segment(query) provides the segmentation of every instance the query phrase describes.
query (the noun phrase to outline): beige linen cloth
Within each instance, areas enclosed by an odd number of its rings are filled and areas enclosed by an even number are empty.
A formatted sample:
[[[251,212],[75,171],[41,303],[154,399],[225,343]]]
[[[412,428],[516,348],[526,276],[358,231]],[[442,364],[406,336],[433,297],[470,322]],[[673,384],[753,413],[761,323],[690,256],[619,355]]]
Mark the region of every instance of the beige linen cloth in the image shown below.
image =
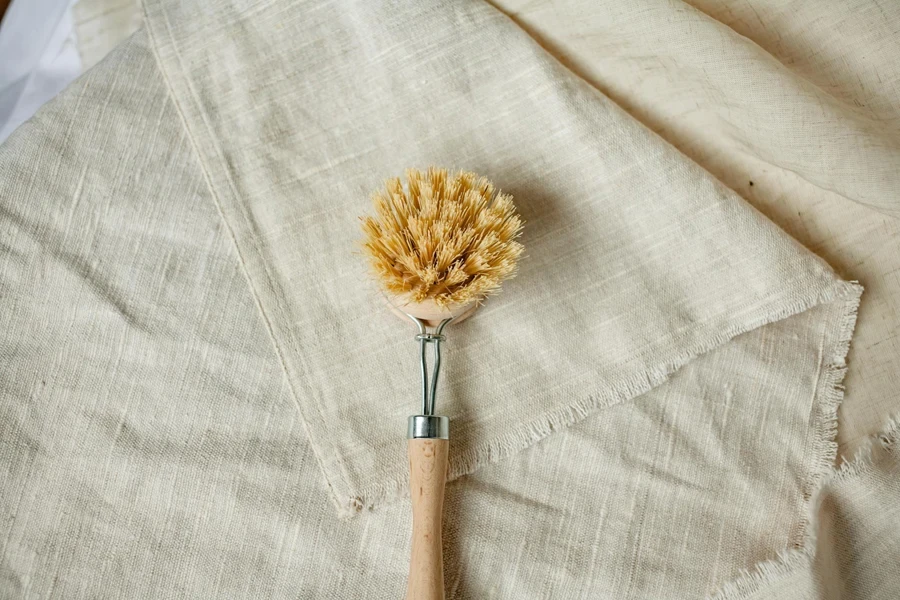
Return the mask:
[[[900,210],[900,3],[875,0],[826,1],[812,0],[639,0],[625,3],[601,0],[502,0],[497,4],[564,63],[744,197],[795,238],[824,258],[846,278],[862,281],[866,288],[849,362],[848,395],[842,407],[838,438],[843,454],[850,456],[869,436],[883,429],[886,416],[900,410],[900,276],[900,232],[895,218]]]
[[[409,552],[403,428],[417,391],[414,333],[384,309],[353,247],[369,190],[407,166],[439,164],[481,171],[514,196],[527,223],[521,274],[467,322],[451,328],[439,402],[452,421],[451,475],[445,525],[448,598],[700,598],[722,589],[722,597],[819,597],[839,589],[862,597],[893,598],[892,573],[847,545],[873,539],[882,559],[896,555],[897,456],[893,433],[886,434],[883,451],[832,476],[837,405],[861,288],[847,282],[724,185],[560,63],[500,11],[482,2],[195,4],[163,0],[146,4],[146,26],[0,147],[0,332],[0,456],[4,523],[0,585],[7,597],[200,597],[401,598]],[[741,571],[794,549],[752,576]],[[869,193],[860,199],[889,211]]]

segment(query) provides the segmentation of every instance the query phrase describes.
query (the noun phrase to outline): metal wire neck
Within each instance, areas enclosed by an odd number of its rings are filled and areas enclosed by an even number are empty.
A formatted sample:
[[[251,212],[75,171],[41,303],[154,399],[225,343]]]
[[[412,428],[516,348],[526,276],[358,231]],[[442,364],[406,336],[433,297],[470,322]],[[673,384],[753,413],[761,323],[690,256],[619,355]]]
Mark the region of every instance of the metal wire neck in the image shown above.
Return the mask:
[[[434,416],[436,392],[441,363],[441,342],[445,339],[442,333],[445,326],[452,321],[453,317],[445,319],[435,328],[433,332],[429,332],[424,321],[414,316],[404,313],[418,326],[419,332],[415,339],[419,342],[422,380],[422,415]],[[433,345],[433,365],[429,386],[428,364],[426,348],[429,344]]]

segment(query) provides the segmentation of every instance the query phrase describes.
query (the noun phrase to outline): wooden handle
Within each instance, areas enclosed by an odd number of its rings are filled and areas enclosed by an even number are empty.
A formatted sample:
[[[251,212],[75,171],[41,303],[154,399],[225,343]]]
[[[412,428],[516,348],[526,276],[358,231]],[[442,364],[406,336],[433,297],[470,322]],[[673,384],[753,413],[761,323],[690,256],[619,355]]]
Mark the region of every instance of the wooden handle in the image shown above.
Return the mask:
[[[449,441],[445,439],[411,439],[407,441],[410,466],[410,488],[413,519],[412,545],[407,595],[407,600],[444,600],[444,585],[442,551],[442,513],[445,483],[447,474]]]

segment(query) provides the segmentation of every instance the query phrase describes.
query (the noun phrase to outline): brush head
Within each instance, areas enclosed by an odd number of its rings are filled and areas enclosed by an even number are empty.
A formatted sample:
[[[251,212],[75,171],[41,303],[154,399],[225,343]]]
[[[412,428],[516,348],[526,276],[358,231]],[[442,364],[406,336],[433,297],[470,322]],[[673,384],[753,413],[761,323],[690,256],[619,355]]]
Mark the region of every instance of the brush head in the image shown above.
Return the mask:
[[[522,222],[509,195],[497,192],[487,179],[468,172],[449,175],[447,170],[431,167],[427,171],[407,170],[405,186],[400,178],[388,179],[383,189],[373,193],[375,216],[362,217],[363,248],[375,277],[392,304],[404,312],[432,322],[452,315],[458,319],[472,311],[485,297],[498,291],[503,280],[514,276],[523,247],[517,240],[521,234]]]

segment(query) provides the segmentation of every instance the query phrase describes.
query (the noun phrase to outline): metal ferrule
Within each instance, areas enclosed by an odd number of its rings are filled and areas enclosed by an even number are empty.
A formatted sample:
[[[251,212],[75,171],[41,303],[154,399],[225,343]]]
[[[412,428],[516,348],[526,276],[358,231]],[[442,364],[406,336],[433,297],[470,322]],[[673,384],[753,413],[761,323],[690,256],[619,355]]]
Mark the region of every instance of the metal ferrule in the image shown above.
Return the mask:
[[[413,415],[408,418],[408,428],[407,435],[408,439],[449,439],[449,418],[445,416],[425,415]]]

